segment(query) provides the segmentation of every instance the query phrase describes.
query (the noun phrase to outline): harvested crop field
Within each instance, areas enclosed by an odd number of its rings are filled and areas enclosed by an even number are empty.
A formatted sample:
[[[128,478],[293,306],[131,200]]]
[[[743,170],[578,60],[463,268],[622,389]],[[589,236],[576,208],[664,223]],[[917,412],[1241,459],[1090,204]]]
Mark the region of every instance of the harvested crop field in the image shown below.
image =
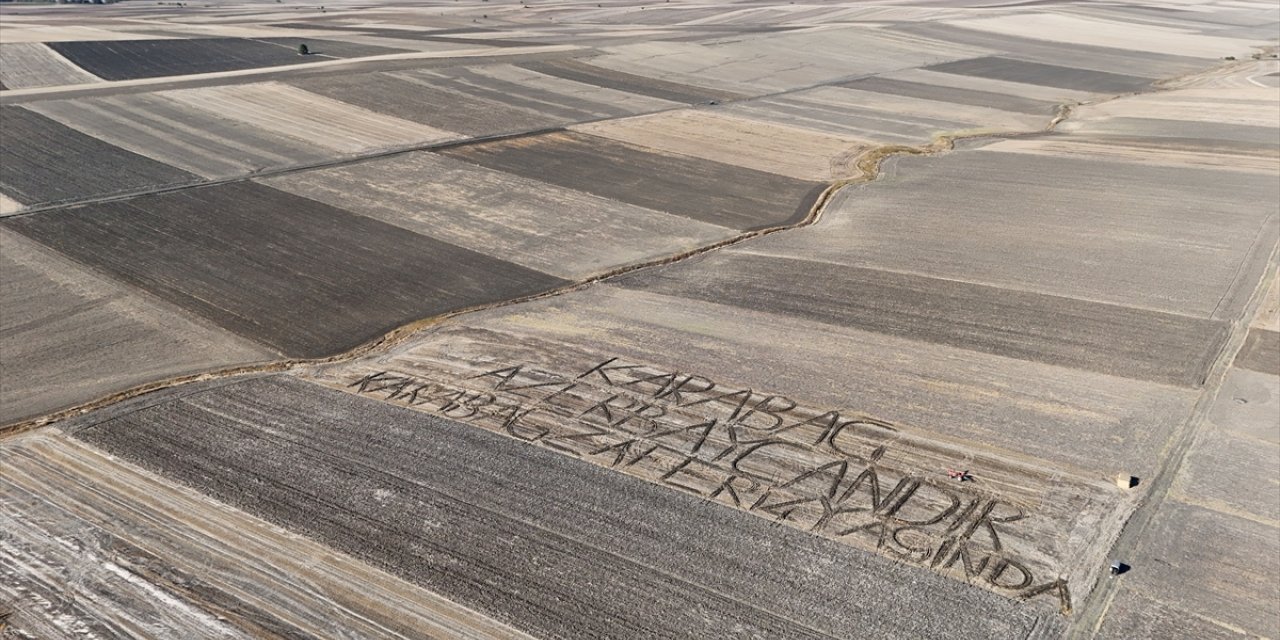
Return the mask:
[[[971,58],[989,53],[988,49],[953,44],[884,30],[844,27],[776,33],[754,34],[703,43],[685,42],[650,42],[609,47],[605,54],[592,59],[592,65],[657,78],[665,81],[736,93],[755,94],[792,90],[826,82],[841,81],[876,73],[918,66],[944,60]],[[850,37],[855,37],[860,46],[849,47]]]
[[[1149,81],[1202,71],[1213,64],[1217,56],[1197,57],[1138,51],[1126,47],[1129,41],[1115,41],[1108,46],[1071,45],[1030,37],[986,32],[940,21],[918,21],[891,26],[891,30],[955,44],[985,48],[989,51],[1002,53],[1001,57],[1031,63],[1143,78]],[[1249,50],[1249,43],[1237,39],[1235,53],[1242,53]],[[1088,75],[1077,76],[1087,81]],[[1033,67],[1022,67],[1027,71]]]
[[[569,59],[521,64],[517,66],[539,73],[635,94],[648,96],[668,101],[694,104],[707,102],[740,99],[746,96],[741,94],[664,81],[649,77],[612,70],[592,65],[587,61]]]
[[[335,156],[332,147],[239,121],[213,111],[191,107],[170,98],[162,92],[67,100],[34,102],[22,106],[81,132],[113,145],[210,179],[233,177],[267,169],[319,162]]]
[[[44,116],[17,106],[0,106],[0,126],[4,128],[5,143],[0,149],[0,190],[13,199],[26,205],[75,200],[134,191],[168,185],[197,182],[198,176],[114,146],[74,130]]]
[[[460,138],[456,133],[384,115],[349,104],[314,94],[277,82],[261,83],[169,91],[159,94],[188,108],[203,111],[213,116],[229,118],[249,126],[264,129],[274,134],[312,142],[337,153],[351,154],[397,147],[408,147]]]
[[[409,77],[399,77],[386,73],[333,75],[291,80],[291,84],[312,93],[322,95],[386,115],[472,136],[482,136],[547,128],[561,124],[561,120],[538,111],[512,106],[505,103],[434,87]]]
[[[1280,250],[1280,61],[1270,49],[1280,12],[1261,3],[1191,0],[1177,9],[1120,3],[688,4],[506,3],[265,5],[234,1],[83,8],[4,4],[0,80],[4,127],[0,190],[0,464],[0,616],[0,635],[16,637],[659,638],[1126,640],[1276,635],[1280,544]]]
[[[1005,356],[1150,381],[1192,387],[1200,384],[1210,363],[1218,357],[1228,333],[1224,322],[921,276],[732,250],[676,266],[648,271],[618,280],[619,285],[658,294],[735,306]]]
[[[1142,90],[1150,86],[1152,79],[1142,77],[1025,61],[1012,58],[994,56],[932,65],[924,68],[933,71],[1069,89],[1103,93],[1122,93]]]
[[[728,313],[709,307],[700,315],[675,299],[629,295],[639,304],[583,307],[582,295],[574,294],[583,315],[573,318],[541,300],[518,315],[494,313],[465,325],[442,328],[387,357],[316,368],[315,378],[335,388],[455,419],[795,528],[1017,598],[1070,610],[1073,593],[1089,591],[1091,564],[1099,561],[1130,500],[1110,483],[1056,462],[1065,458],[1060,445],[1088,436],[1115,437],[1109,423],[1168,393],[1157,387],[1083,376],[1048,367],[1022,366],[1001,381],[990,378],[981,356],[964,359],[945,350],[860,339],[858,333],[749,312]],[[993,503],[976,508],[1005,523],[980,535],[964,535],[968,569],[947,560],[958,548],[942,542],[949,527],[973,515],[965,487],[948,486],[944,469],[960,461],[978,475],[979,492]],[[877,521],[861,501],[907,490],[899,482],[919,483],[894,523],[919,525],[891,542],[894,527]],[[926,407],[935,388],[968,401],[964,409],[982,412],[984,402],[1003,407],[978,440],[955,402]],[[982,558],[995,548],[1018,567],[1020,578],[1008,582],[982,574]],[[1119,461],[1098,459],[1097,446],[1076,445],[1071,453],[1104,470]],[[1017,417],[993,396],[1031,397]],[[962,442],[1018,442],[1019,456],[989,446],[970,448]],[[858,380],[857,390],[826,391],[844,379]],[[888,389],[898,396],[890,408],[873,404]],[[803,336],[790,343],[773,342],[782,335]]]
[[[1181,617],[1196,619],[1204,628],[1205,637],[1239,635],[1239,630],[1264,638],[1280,625],[1280,617],[1273,605],[1280,596],[1280,590],[1272,579],[1280,570],[1280,545],[1275,524],[1180,502],[1166,503],[1154,523],[1145,549],[1135,562],[1151,568],[1146,572],[1134,575],[1119,596],[1129,598],[1129,604],[1110,616],[1099,638],[1157,638],[1165,623],[1152,621],[1166,610],[1175,620]],[[1269,467],[1254,467],[1248,477],[1257,478],[1257,474],[1273,472],[1279,456],[1271,455]]]
[[[294,173],[262,180],[267,185],[386,222],[411,231],[567,279],[582,279],[629,264],[654,260],[732,236],[736,231],[474,165],[431,153],[421,152],[327,169]]]
[[[1221,37],[1197,33],[1187,29],[1128,21],[1119,21],[1098,17],[1046,12],[1030,12],[1008,15],[955,21],[954,24],[970,29],[1039,40],[1087,46],[1106,46],[1165,55],[1210,58],[1222,55],[1246,44],[1237,38]]]
[[[998,94],[1006,104],[989,106],[999,109],[1018,112],[1022,111],[1008,106],[1010,98],[1016,104],[1024,104],[1027,100],[1055,105],[1085,101],[1106,97],[1105,94],[1025,83],[919,69],[911,69],[880,74],[867,80],[874,81],[878,79],[923,84],[943,93],[971,91]],[[839,85],[859,88],[859,80]],[[956,99],[946,101],[966,104],[964,100]],[[927,96],[912,96],[927,99],[934,99]]]
[[[1092,470],[1101,477],[1127,469],[1140,476],[1156,463],[1146,452],[1160,445],[1197,396],[1193,390],[1009,358],[795,317],[598,284],[587,290],[523,304],[517,309],[484,311],[468,318],[456,331],[443,331],[438,338],[427,332],[400,351],[405,363],[379,362],[341,373],[347,383],[376,367],[412,375],[431,368],[419,362],[462,358],[504,366],[523,364],[536,369],[556,362],[560,354],[580,354],[571,365],[587,367],[615,356],[625,362],[727,382],[731,390],[754,389],[758,397],[777,394],[816,407],[829,407],[898,425],[902,432],[953,442],[979,442],[1014,459],[1036,458],[1052,464]]]
[[[39,434],[0,442],[0,457],[6,472],[0,479],[0,528],[5,532],[0,547],[8,562],[0,568],[0,598],[4,599],[6,632],[16,637],[59,637],[67,635],[102,637],[206,637],[235,638],[328,636],[336,629],[364,637],[397,638],[449,637],[470,639],[521,640],[527,636],[326,547],[225,506],[59,434]]]
[[[349,349],[408,322],[454,310],[541,292],[563,284],[563,280],[324,204],[253,183],[234,183],[7,220],[6,226],[112,276],[139,287],[231,331],[293,357],[319,357]]]
[[[981,107],[998,110],[1042,116],[1052,115],[1057,105],[1056,101],[1031,99],[1016,95],[988,90],[946,86],[926,81],[912,81],[888,78],[880,76],[874,76],[841,84],[841,86],[859,90],[934,101]]]
[[[303,40],[283,39],[272,41],[242,38],[201,38],[138,40],[51,42],[48,46],[78,66],[103,79],[111,81],[220,72],[297,64],[338,57],[366,56],[403,52],[398,49],[326,42],[321,40],[304,40],[317,55],[325,53],[325,58],[298,55],[297,43]],[[334,54],[326,54],[326,49],[334,50]]]
[[[942,135],[985,134],[1012,131],[1031,132],[1044,128],[1050,120],[1050,115],[1036,116],[1011,112],[839,87],[823,87],[815,89],[735,103],[726,108],[730,113],[764,121],[803,127],[833,135],[873,140],[882,144],[923,145]]]
[[[1236,365],[1248,369],[1276,375],[1280,375],[1280,332],[1257,328],[1252,328],[1248,333],[1245,342],[1235,360]]]
[[[6,42],[0,44],[0,57],[4,62],[0,67],[0,88],[12,89],[79,84],[99,81],[100,79],[78,67],[42,43]]]
[[[0,369],[4,382],[0,396],[0,425],[6,425],[102,397],[163,378],[273,359],[276,354],[197,320],[180,311],[83,268],[7,230],[0,230],[0,294],[4,309],[0,316]]]
[[[661,153],[591,135],[564,132],[442,149],[441,154],[511,173],[728,228],[753,229],[793,223],[804,218],[825,185],[710,161]]]
[[[1237,145],[1226,150],[1219,144],[1204,145],[1205,140],[1109,136],[1066,136],[1052,135],[1032,139],[1008,140],[986,146],[992,151],[1066,157],[1104,164],[1114,163],[1214,170],[1271,175],[1280,157],[1259,145]]]
[[[616,90],[539,73],[508,64],[462,68],[394,72],[393,76],[428,87],[549,116],[562,123],[628,115],[677,107],[679,103]]]
[[[810,181],[828,181],[848,177],[858,172],[853,165],[856,158],[872,146],[866,140],[827,134],[791,126],[738,117],[728,113],[703,109],[686,109],[644,116],[574,126],[572,130],[667,153],[694,157]]]
[[[939,156],[889,160],[882,180],[836,195],[818,226],[752,243],[751,252],[787,257],[796,256],[865,268],[875,268],[1205,318],[1228,319],[1239,315],[1268,258],[1278,220],[1273,208],[1265,204],[1280,198],[1280,185],[1256,173],[1096,162],[1083,158],[1004,153],[985,148]]]
[[[221,500],[395,573],[454,601],[543,638],[620,637],[719,637],[740,633],[779,638],[862,637],[930,637],[945,630],[989,637],[1024,637],[1031,629],[1057,626],[1052,606],[1022,605],[938,577],[908,574],[909,568],[796,530],[772,528],[766,521],[466,425],[282,377],[253,379],[177,397],[165,403],[91,421],[75,432],[77,438],[200,489]],[[259,479],[251,491],[237,480],[248,473]],[[913,616],[897,615],[905,606]]]

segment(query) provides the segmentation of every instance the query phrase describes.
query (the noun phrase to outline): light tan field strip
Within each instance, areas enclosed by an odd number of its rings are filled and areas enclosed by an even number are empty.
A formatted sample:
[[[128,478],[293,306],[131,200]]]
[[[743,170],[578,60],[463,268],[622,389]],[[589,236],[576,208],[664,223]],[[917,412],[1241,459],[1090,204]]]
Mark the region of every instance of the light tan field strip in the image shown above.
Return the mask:
[[[793,126],[746,119],[727,113],[693,109],[687,109],[657,114],[571,126],[570,129],[646,147],[779,174],[803,180],[827,181],[848,175],[850,162],[876,145],[873,141],[833,135]]]
[[[210,116],[224,116],[283,136],[314,141],[337,153],[356,154],[370,148],[401,148],[459,140],[459,134],[388,116],[276,82],[170,91],[159,94],[193,109],[208,112]]]

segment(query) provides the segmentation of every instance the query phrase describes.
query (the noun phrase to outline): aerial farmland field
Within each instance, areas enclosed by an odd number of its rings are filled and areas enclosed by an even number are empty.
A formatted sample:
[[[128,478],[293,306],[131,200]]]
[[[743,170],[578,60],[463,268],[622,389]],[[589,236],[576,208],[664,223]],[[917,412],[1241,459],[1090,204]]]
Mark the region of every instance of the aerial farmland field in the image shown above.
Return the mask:
[[[297,56],[297,46],[304,41],[287,39],[269,40],[237,38],[152,39],[134,41],[122,40],[102,42],[76,41],[50,43],[50,48],[85,70],[105,80],[122,80],[249,69],[303,62],[307,59]],[[400,52],[392,49],[311,40],[310,48],[314,48],[314,55],[332,57],[364,56]]]
[[[28,205],[77,200],[92,196],[111,195],[152,187],[197,182],[198,176],[128,151],[64,126],[37,113],[28,111],[18,106],[1,106],[0,111],[8,140],[0,154],[6,171],[0,178],[0,189],[15,201]],[[110,172],[84,170],[87,166],[112,167]]]
[[[4,56],[5,64],[0,74],[0,86],[9,89],[63,85],[98,81],[96,77],[62,57],[42,43],[8,42],[0,44],[0,55]]]
[[[1082,3],[899,2],[419,0],[401,2],[216,0],[199,3],[125,0],[107,5],[0,3],[0,638],[924,639],[1280,639],[1280,7],[1256,0]]]
[[[443,149],[442,155],[597,195],[686,217],[696,221],[738,229],[749,229],[782,225],[805,218],[825,184],[661,151],[576,132],[558,132],[541,135]]]

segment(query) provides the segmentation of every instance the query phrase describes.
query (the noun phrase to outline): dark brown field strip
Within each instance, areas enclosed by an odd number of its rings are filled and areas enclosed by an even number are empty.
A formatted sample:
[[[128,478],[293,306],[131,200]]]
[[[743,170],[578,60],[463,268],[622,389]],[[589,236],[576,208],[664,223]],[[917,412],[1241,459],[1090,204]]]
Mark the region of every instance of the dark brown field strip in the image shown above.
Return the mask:
[[[1280,375],[1280,332],[1272,331],[1253,327],[1248,333],[1244,344],[1235,359],[1235,365],[1259,372]]]
[[[542,129],[564,123],[558,118],[457,92],[440,89],[382,73],[361,73],[310,77],[287,81],[294,86],[338,100],[377,112],[467,135],[483,136],[498,133]]]
[[[357,57],[404,52],[405,50],[315,39],[281,38],[274,41],[239,38],[202,38],[198,39],[53,42],[47,45],[80,67],[108,81],[219,72],[313,62],[324,59],[298,55],[297,44],[305,42],[315,53],[338,57]]]
[[[637,146],[572,132],[555,133],[442,149],[439,153],[503,171],[730,228],[748,230],[790,224],[803,220],[826,185],[690,157],[656,153]]]
[[[227,329],[296,357],[320,357],[347,350],[405,323],[446,312],[549,290],[565,283],[557,278],[256,183],[239,182],[8,219],[3,224],[98,270],[142,288],[198,314]]]
[[[518,66],[536,72],[603,87],[672,101],[693,104],[715,100],[720,101],[743,99],[745,95],[671,82],[599,67],[574,59],[527,63]]]
[[[198,182],[201,177],[112,145],[72,129],[44,116],[17,106],[2,106],[0,112],[0,191],[24,204],[39,204],[133,191],[150,187]]]
[[[1141,77],[1046,64],[996,56],[992,56],[944,63],[923,68],[933,71],[1066,89],[1102,93],[1123,93],[1139,91],[1149,87],[1153,79]]]
[[[144,408],[141,403],[98,414],[75,436],[286,528],[315,539],[541,638],[937,638],[952,634],[978,638],[1019,638],[1060,626],[1057,615],[829,541],[728,508],[467,425],[279,376],[227,384]]]
[[[1188,387],[1198,386],[1227,338],[1227,323],[1100,303],[947,280],[804,260],[722,252],[692,263],[645,271],[615,281],[636,289],[809,319],[816,321],[1027,360]]]
[[[1042,115],[1052,114],[1057,107],[1056,103],[1031,99],[1013,95],[977,90],[933,85],[878,77],[870,77],[838,84],[842,86],[867,91],[975,106],[1029,114]]]

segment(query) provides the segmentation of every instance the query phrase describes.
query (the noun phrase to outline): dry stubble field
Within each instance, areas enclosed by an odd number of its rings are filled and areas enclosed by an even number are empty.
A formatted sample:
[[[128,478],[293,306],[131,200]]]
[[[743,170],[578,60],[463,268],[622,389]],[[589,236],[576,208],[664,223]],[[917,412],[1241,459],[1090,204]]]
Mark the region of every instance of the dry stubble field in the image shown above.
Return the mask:
[[[905,6],[669,3],[655,6],[454,2],[382,6],[219,2],[207,6],[1,7],[0,100],[6,159],[0,167],[0,401],[0,504],[0,626],[12,637],[486,637],[1071,638],[1276,637],[1280,363],[1275,277],[1280,129],[1272,47],[1280,15],[1265,3],[1196,3],[1190,12],[1141,5]],[[1122,577],[1106,575],[1115,557],[1133,565]]]

